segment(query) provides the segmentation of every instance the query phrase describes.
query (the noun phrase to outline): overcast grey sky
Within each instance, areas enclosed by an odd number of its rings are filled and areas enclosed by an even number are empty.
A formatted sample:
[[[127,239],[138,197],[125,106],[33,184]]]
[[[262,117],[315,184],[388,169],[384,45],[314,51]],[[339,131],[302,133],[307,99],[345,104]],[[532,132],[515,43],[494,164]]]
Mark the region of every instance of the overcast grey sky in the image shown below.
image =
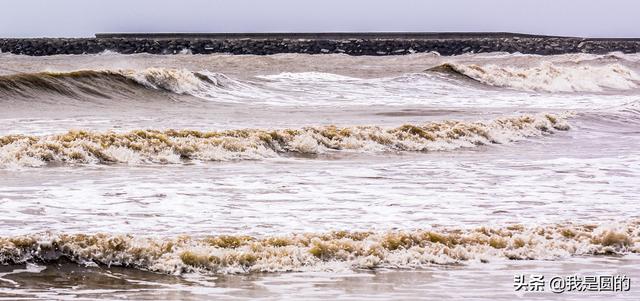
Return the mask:
[[[349,31],[504,31],[545,34],[608,37],[640,37],[640,1],[636,0],[443,0],[436,1],[402,0],[320,0],[314,1],[294,0],[137,0],[3,0],[0,12],[0,37],[69,37],[92,36],[97,32],[280,32]]]

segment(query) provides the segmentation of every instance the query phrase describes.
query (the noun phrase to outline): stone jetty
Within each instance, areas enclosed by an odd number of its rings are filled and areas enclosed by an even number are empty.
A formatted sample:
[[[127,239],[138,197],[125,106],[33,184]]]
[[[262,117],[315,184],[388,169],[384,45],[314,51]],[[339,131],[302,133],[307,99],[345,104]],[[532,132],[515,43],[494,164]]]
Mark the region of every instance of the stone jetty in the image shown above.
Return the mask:
[[[590,53],[601,54],[618,51],[625,53],[633,53],[640,52],[640,38],[618,39],[546,36],[506,33],[373,33],[207,33],[114,33],[96,34],[95,38],[0,38],[0,52],[35,56],[68,54],[92,54],[110,51],[125,54],[143,53],[160,54],[175,54],[179,53],[202,54],[221,53],[263,55],[283,53],[299,53],[316,54],[339,53],[350,55],[399,55],[426,52],[436,52],[442,55],[457,55],[468,53],[502,52],[547,55],[570,53]]]

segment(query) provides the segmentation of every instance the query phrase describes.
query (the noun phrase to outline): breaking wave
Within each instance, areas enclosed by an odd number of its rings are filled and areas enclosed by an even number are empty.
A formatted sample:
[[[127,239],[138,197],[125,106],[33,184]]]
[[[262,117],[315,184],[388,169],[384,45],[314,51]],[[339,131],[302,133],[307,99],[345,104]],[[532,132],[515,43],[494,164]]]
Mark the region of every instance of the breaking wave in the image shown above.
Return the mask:
[[[156,238],[128,235],[94,234],[53,234],[49,233],[0,238],[0,264],[18,264],[28,262],[50,262],[63,259],[86,265],[122,266],[172,274],[194,272],[207,274],[319,270],[328,271],[347,268],[417,268],[433,264],[451,265],[473,261],[484,262],[495,260],[551,260],[576,255],[591,255],[640,253],[640,226],[638,222],[618,225],[554,225],[531,227],[516,225],[500,228],[483,227],[475,229],[443,229],[385,232],[360,232],[338,231],[316,234],[295,234],[262,238],[239,235],[199,237]]]
[[[490,86],[511,88],[519,90],[530,91],[563,92],[601,92],[608,89],[615,90],[628,90],[638,88],[640,84],[640,75],[628,68],[620,64],[610,64],[598,66],[592,65],[555,65],[546,61],[539,66],[527,68],[505,67],[494,65],[470,65],[458,63],[447,63],[430,68],[426,71],[448,73],[461,75]]]
[[[394,128],[384,128],[377,126],[363,126],[343,127],[329,126],[271,130],[253,129],[206,132],[190,130],[138,130],[125,133],[80,131],[76,130],[63,134],[40,136],[13,135],[0,137],[0,166],[40,166],[48,163],[83,163],[98,164],[121,163],[137,164],[146,163],[178,163],[186,160],[219,161],[268,158],[284,153],[319,154],[331,151],[359,151],[363,152],[382,151],[442,151],[516,141],[529,137],[545,135],[560,130],[568,130],[569,126],[563,116],[547,114],[499,118],[483,122],[443,121],[417,125],[408,124]]]
[[[141,89],[163,91],[205,97],[213,91],[241,84],[221,74],[209,72],[193,72],[183,69],[150,68],[142,70],[84,70],[68,72],[54,72],[24,73],[0,76],[0,96],[19,96],[32,98],[37,96],[41,93],[51,93],[76,98],[87,96],[106,98],[111,98],[115,95],[125,96],[134,94]]]
[[[20,73],[0,76],[0,99],[26,98],[47,101],[50,95],[58,95],[74,99],[164,99],[158,95],[140,96],[141,93],[167,92],[178,95],[190,95],[201,99],[228,102],[248,102],[278,104],[296,104],[305,103],[312,99],[321,99],[321,104],[331,104],[335,99],[342,103],[368,104],[372,103],[417,102],[421,103],[433,95],[466,93],[466,89],[473,88],[463,83],[444,80],[441,76],[426,73],[418,74],[406,74],[389,78],[364,79],[322,72],[285,73],[255,76],[252,80],[242,80],[231,78],[221,73],[206,71],[196,72],[184,69],[158,68],[149,68],[140,70],[86,70],[63,72]],[[427,70],[433,72],[443,72],[461,75],[487,85],[530,91],[565,92],[601,92],[609,90],[627,90],[640,88],[640,75],[620,64],[594,65],[557,65],[547,62],[537,67],[526,68],[502,67],[495,65],[469,65],[457,63],[446,63]]]

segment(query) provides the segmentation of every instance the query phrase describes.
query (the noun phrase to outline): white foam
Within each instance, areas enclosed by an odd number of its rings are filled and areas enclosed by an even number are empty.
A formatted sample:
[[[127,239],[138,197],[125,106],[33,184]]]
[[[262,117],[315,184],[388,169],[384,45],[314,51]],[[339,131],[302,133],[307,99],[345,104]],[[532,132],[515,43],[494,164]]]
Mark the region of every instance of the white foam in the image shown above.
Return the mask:
[[[103,133],[80,131],[71,131],[63,135],[35,136],[2,136],[0,148],[0,166],[40,166],[46,162],[99,164],[116,162],[129,164],[152,163],[180,163],[183,159],[192,160],[219,161],[269,158],[284,152],[295,152],[305,154],[320,154],[329,151],[336,152],[346,150],[361,152],[382,151],[445,151],[488,144],[513,142],[528,138],[550,134],[557,130],[568,130],[569,126],[564,119],[569,115],[538,114],[499,118],[491,121],[465,122],[452,120],[416,125],[407,124],[396,128],[384,128],[376,126],[359,126],[340,128],[333,126],[277,130],[262,129],[219,132],[178,131],[172,130],[163,131],[140,130],[119,134],[111,132]]]
[[[607,89],[626,90],[637,88],[640,83],[640,75],[628,68],[620,64],[596,65],[557,65],[550,62],[544,62],[536,67],[523,68],[492,65],[485,65],[450,63],[445,65],[460,73],[486,84],[498,87],[505,87],[527,91],[568,92],[601,92]]]
[[[162,239],[144,236],[97,234],[28,235],[15,237],[0,237],[0,263],[17,263],[38,260],[55,260],[63,256],[83,265],[94,266],[98,263],[110,266],[119,265],[173,274],[195,272],[207,274],[232,273],[299,271],[331,271],[336,269],[365,268],[414,268],[437,264],[443,265],[513,259],[551,260],[576,255],[623,254],[640,251],[640,245],[636,240],[640,232],[636,223],[592,226],[588,225],[547,225],[528,228],[520,225],[503,228],[452,229],[378,232],[361,232],[339,231],[315,234],[311,233],[259,238],[241,235],[200,238],[184,236],[173,239]],[[42,269],[32,268],[36,273]]]
[[[256,76],[259,78],[271,80],[281,80],[302,81],[306,82],[311,81],[348,81],[361,80],[358,78],[352,77],[329,73],[317,72],[301,72],[297,73],[287,72],[277,74]]]
[[[153,89],[167,90],[179,94],[194,94],[201,90],[208,88],[203,81],[194,75],[194,73],[187,70],[181,69],[153,68],[150,68],[139,71],[131,70],[121,70],[120,73],[132,79],[141,84]]]

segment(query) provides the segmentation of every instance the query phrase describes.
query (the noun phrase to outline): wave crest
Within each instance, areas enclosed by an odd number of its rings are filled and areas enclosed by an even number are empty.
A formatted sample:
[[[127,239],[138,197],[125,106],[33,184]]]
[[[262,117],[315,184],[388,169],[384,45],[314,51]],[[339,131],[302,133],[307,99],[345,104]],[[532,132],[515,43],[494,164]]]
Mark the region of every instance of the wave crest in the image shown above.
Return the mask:
[[[118,95],[130,95],[141,89],[166,91],[179,94],[186,94],[196,96],[202,96],[214,90],[224,88],[228,83],[233,85],[234,81],[219,73],[205,72],[193,72],[183,69],[154,68],[139,70],[84,70],[68,72],[50,72],[26,73],[0,76],[0,95],[31,97],[37,97],[39,93],[51,93],[76,98],[87,96],[106,98],[111,98]]]
[[[640,226],[636,223],[612,226],[594,225],[555,225],[532,227],[517,225],[502,228],[450,229],[385,232],[360,232],[338,231],[322,234],[297,234],[275,237],[258,238],[240,235],[213,236],[200,238],[185,236],[172,239],[161,239],[128,235],[90,234],[39,234],[0,238],[0,264],[14,264],[35,261],[53,261],[64,258],[83,264],[115,265],[174,274],[189,272],[210,273],[236,273],[315,270],[333,270],[337,268],[412,268],[435,264],[457,264],[470,261],[515,260],[535,259],[548,260],[577,255],[588,255],[640,253]]]
[[[461,75],[487,85],[499,87],[504,87],[527,91],[566,92],[601,92],[607,89],[618,90],[628,90],[638,88],[640,83],[640,75],[628,68],[620,64],[609,64],[600,66],[588,65],[574,65],[570,66],[556,65],[546,62],[537,67],[526,68],[506,67],[494,65],[487,65],[481,66],[473,64],[447,63],[430,68],[426,71],[447,73]]]
[[[443,151],[475,146],[516,141],[529,137],[549,134],[557,130],[568,130],[569,126],[563,116],[547,114],[500,118],[483,122],[441,121],[418,125],[407,124],[396,128],[384,128],[376,126],[357,126],[340,128],[332,126],[271,130],[254,129],[207,132],[188,130],[138,130],[126,133],[74,131],[63,134],[44,136],[13,135],[0,137],[0,166],[39,166],[48,162],[61,163],[91,163],[104,164],[120,162],[133,164],[146,163],[177,163],[185,159],[209,161],[218,161],[267,158],[282,153],[318,154],[330,151]]]

